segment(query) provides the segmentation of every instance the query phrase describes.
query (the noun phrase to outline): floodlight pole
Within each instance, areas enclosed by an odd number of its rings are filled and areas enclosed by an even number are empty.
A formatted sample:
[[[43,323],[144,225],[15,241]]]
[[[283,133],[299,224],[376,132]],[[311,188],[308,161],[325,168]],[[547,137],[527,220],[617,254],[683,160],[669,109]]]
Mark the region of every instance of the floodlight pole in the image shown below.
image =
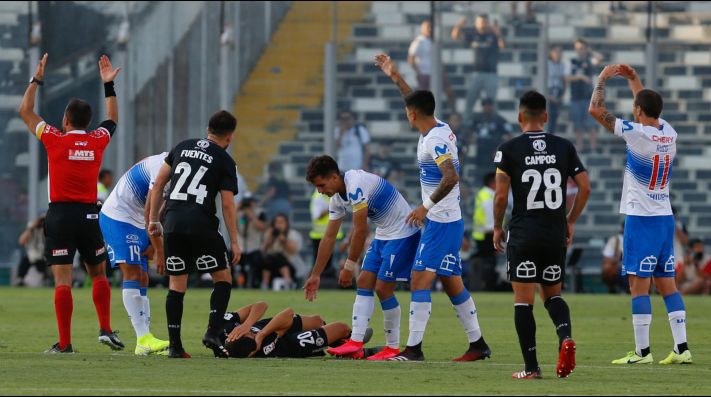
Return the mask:
[[[325,45],[324,58],[324,102],[323,106],[324,112],[323,120],[324,132],[324,153],[333,156],[335,152],[334,138],[336,111],[337,96],[336,91],[337,48],[336,44],[337,40],[337,2],[332,0],[332,27],[331,40]]]
[[[653,90],[657,83],[656,59],[657,57],[657,33],[656,24],[657,16],[656,1],[648,1],[648,23],[646,35],[647,42],[646,45],[646,53],[645,86]]]
[[[431,32],[432,48],[431,55],[430,88],[434,96],[436,105],[435,110],[435,114],[439,117],[441,117],[443,84],[443,74],[441,60],[441,47],[437,30],[440,26],[436,17],[436,1],[430,1],[430,16]],[[456,104],[449,104],[452,109],[456,108]]]
[[[29,154],[28,165],[28,201],[27,214],[28,222],[32,222],[36,218],[38,211],[39,164],[39,149],[37,139],[33,134],[28,136],[28,150]],[[41,33],[41,25],[39,19],[38,12],[33,14],[33,4],[36,8],[36,2],[29,2],[30,25],[29,40],[30,47],[28,52],[29,58],[29,73],[31,78],[34,74],[34,69],[39,62],[40,57]],[[36,98],[34,111],[39,115],[39,99]],[[37,15],[35,21],[32,17]]]

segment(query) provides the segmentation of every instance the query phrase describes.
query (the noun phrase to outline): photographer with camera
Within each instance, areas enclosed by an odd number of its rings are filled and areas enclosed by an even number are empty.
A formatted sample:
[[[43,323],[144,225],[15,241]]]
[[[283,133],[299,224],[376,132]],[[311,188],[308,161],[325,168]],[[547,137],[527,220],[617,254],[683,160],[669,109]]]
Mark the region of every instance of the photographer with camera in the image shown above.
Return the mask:
[[[272,276],[277,272],[283,279],[287,289],[291,289],[295,288],[294,276],[297,272],[297,269],[304,269],[305,265],[299,254],[302,244],[302,237],[298,231],[290,229],[289,218],[284,214],[278,214],[272,221],[269,229],[264,236],[264,243],[262,251],[263,257],[262,266],[262,276],[261,289],[268,289],[271,285]]]
[[[240,271],[233,272],[237,278],[237,285],[249,287],[253,287],[252,282],[254,273],[262,267],[262,246],[264,233],[268,227],[264,210],[258,206],[257,202],[251,195],[246,194],[240,202],[237,208],[237,216],[238,242],[243,251],[241,259],[239,263]]]
[[[25,252],[18,267],[17,277],[18,279],[17,286],[25,286],[25,279],[31,267],[35,267],[38,272],[42,274],[42,278],[44,282],[47,265],[44,257],[45,237],[45,214],[43,214],[30,223],[20,236],[18,241],[20,245],[25,247]]]

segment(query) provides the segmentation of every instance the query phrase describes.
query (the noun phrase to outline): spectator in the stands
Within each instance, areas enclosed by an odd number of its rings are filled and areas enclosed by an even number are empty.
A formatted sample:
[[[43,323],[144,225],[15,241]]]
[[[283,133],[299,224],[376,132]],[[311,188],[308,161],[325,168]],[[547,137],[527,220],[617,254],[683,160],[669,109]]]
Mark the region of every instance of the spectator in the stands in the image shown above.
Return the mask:
[[[19,237],[19,244],[25,248],[25,252],[18,267],[17,276],[18,279],[17,286],[25,286],[25,278],[32,266],[41,274],[43,280],[47,269],[47,265],[44,257],[45,237],[44,231],[45,225],[45,215],[43,214],[30,223]]]
[[[338,125],[335,131],[338,164],[341,172],[345,172],[349,170],[358,169],[368,170],[368,166],[370,162],[369,144],[371,140],[369,133],[364,125],[355,123],[353,115],[350,111],[345,110],[340,113]]]
[[[521,3],[521,1],[510,1],[511,9],[511,22],[514,24],[526,23],[529,24],[537,23],[535,15],[533,11],[533,1],[523,1],[525,10],[525,14],[521,17],[519,17],[518,12],[518,3]]]
[[[473,72],[467,77],[467,90],[464,114],[464,125],[470,125],[473,118],[474,106],[483,90],[486,97],[492,100],[496,100],[498,85],[498,78],[497,69],[499,58],[499,50],[505,48],[505,43],[501,35],[501,31],[497,21],[490,25],[487,14],[482,14],[476,17],[474,29],[465,28],[466,19],[461,19],[453,29],[451,33],[452,40],[460,40],[473,50]]]
[[[706,254],[703,240],[699,239],[692,239],[689,243],[689,253],[685,258],[684,264],[676,268],[676,281],[679,291],[684,295],[709,294],[710,285],[709,281],[711,278],[711,258]]]
[[[496,149],[503,142],[512,136],[514,130],[511,124],[496,111],[494,100],[490,98],[484,98],[482,101],[482,112],[474,115],[473,122],[470,129],[477,144],[477,153],[476,164],[481,167],[488,168],[493,160]]]
[[[281,276],[286,289],[294,289],[296,286],[294,279],[297,275],[304,275],[308,270],[305,265],[299,254],[302,247],[303,241],[301,234],[298,231],[291,229],[288,217],[284,214],[278,214],[272,221],[270,227],[264,235],[264,241],[262,249],[263,258],[262,267],[262,278],[261,289],[269,289],[273,276],[277,274]]]
[[[602,60],[602,56],[599,54],[590,50],[588,42],[581,38],[575,41],[574,45],[576,56],[572,58],[566,70],[565,81],[569,84],[571,101],[569,110],[570,120],[576,133],[576,146],[579,151],[585,151],[584,141],[589,140],[589,149],[593,151],[597,151],[597,122],[589,115],[588,110],[593,89],[593,77],[596,71],[595,68]]]
[[[237,281],[236,285],[251,288],[254,281],[259,279],[258,270],[262,268],[262,256],[261,251],[264,233],[268,227],[266,214],[251,195],[244,195],[237,209],[237,218],[238,240],[240,246],[242,250],[242,255],[239,263],[240,269],[234,272]]]
[[[286,214],[288,217],[291,213],[291,207],[290,188],[284,177],[281,164],[273,163],[269,167],[269,178],[267,182],[267,187],[262,200],[262,205],[265,210],[268,219],[272,219],[278,214]]]
[[[609,293],[625,292],[628,288],[626,279],[622,274],[623,237],[624,229],[624,222],[622,222],[619,233],[609,238],[602,252],[603,256],[602,271],[602,279],[607,288]]]
[[[431,84],[432,68],[432,42],[431,37],[432,29],[430,20],[426,19],[420,23],[420,33],[411,43],[409,48],[407,61],[415,71],[418,84],[417,86],[419,90],[432,90]],[[456,109],[456,103],[453,90],[446,73],[442,70],[442,85],[447,98],[447,103],[450,109]]]
[[[429,19],[425,19],[420,25],[420,33],[411,43],[409,47],[407,60],[414,70],[416,74],[419,90],[430,90],[430,82],[432,69],[431,64],[432,56],[431,23]]]
[[[557,133],[558,120],[560,109],[565,91],[566,86],[565,79],[565,67],[561,60],[561,47],[555,46],[550,49],[548,59],[548,79],[547,83],[548,111],[549,119],[546,132],[553,134]]]
[[[99,173],[97,184],[97,200],[101,203],[105,202],[109,195],[111,186],[113,185],[113,174],[111,170],[106,169],[102,169]]]
[[[392,144],[389,142],[382,142],[379,146],[379,150],[377,154],[371,157],[370,168],[371,172],[385,179],[397,188],[402,187],[404,176],[404,172],[399,163],[392,158]]]

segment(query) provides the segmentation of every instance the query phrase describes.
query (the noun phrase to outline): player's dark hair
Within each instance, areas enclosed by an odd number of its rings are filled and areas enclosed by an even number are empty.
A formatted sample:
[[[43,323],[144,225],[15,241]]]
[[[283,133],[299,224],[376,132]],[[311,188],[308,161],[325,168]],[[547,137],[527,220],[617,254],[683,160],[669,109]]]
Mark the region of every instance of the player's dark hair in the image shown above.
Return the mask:
[[[237,119],[230,113],[224,110],[221,110],[212,115],[209,121],[208,127],[210,134],[215,135],[219,137],[223,137],[232,133],[235,131],[237,124]]]
[[[494,172],[490,172],[486,174],[485,175],[483,179],[484,185],[487,186],[494,182],[496,177],[496,173]]]
[[[327,155],[315,157],[308,162],[306,172],[306,180],[311,183],[313,182],[316,177],[320,177],[324,178],[334,174],[340,174],[340,171],[337,162],[331,157]]]
[[[108,175],[112,175],[112,171],[107,169],[101,169],[99,173],[98,179],[100,180],[104,178],[104,177]]]
[[[433,116],[435,109],[435,99],[433,94],[431,91],[423,90],[417,90],[409,94],[404,98],[406,106],[425,116]]]
[[[585,39],[581,38],[577,38],[575,42],[575,43],[579,43],[585,45],[587,48],[589,45],[589,44]]]
[[[237,358],[247,358],[252,352],[256,350],[257,346],[255,340],[251,338],[246,337],[242,337],[234,341],[228,342],[225,346],[229,353],[230,357]]]
[[[648,89],[644,89],[638,92],[634,100],[634,106],[639,106],[644,114],[649,117],[656,119],[660,117],[663,107],[663,101],[661,95],[655,91]]]
[[[688,244],[688,248],[692,248],[696,245],[699,244],[703,244],[704,242],[702,239],[698,238],[693,238],[689,240]]]
[[[90,105],[86,102],[80,99],[72,98],[69,102],[65,110],[67,122],[73,127],[81,129],[87,129],[92,119],[92,110]]]
[[[531,90],[523,94],[520,99],[519,108],[519,112],[523,114],[526,119],[536,119],[542,116],[546,111],[546,100],[545,96],[535,90]]]
[[[286,221],[286,228],[285,232],[287,237],[290,230],[290,221],[288,215],[284,213],[279,213],[274,216],[274,217],[271,222],[270,227],[271,225],[272,230],[276,230],[276,223],[277,219],[281,217],[282,218]]]

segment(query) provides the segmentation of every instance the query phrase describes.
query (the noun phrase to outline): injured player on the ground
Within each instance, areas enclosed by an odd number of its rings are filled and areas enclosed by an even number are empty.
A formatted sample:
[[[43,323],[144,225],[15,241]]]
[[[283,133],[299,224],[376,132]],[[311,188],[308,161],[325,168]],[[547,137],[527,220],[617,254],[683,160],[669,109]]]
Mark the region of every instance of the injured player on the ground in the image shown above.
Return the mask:
[[[224,346],[229,352],[230,358],[265,358],[269,357],[292,358],[304,358],[324,355],[324,348],[338,346],[350,337],[351,330],[348,325],[340,322],[327,323],[318,315],[308,316],[295,314],[291,308],[285,309],[272,318],[261,319],[268,307],[265,302],[258,302],[231,313],[225,313],[224,332]],[[368,330],[366,337],[372,336],[372,330]]]

